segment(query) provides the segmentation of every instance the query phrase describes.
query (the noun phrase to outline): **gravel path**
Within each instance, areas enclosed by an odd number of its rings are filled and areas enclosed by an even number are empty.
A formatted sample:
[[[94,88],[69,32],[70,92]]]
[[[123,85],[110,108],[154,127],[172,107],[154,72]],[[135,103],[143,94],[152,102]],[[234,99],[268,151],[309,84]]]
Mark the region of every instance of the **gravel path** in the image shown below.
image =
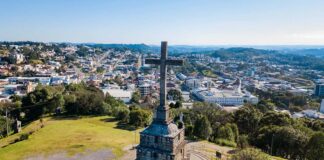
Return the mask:
[[[43,155],[33,156],[27,158],[24,160],[107,160],[114,159],[115,157],[111,151],[107,149],[100,149],[102,150],[92,151],[87,151],[84,153],[79,153],[75,155],[71,156],[67,155],[67,153],[66,152],[53,154],[46,156]]]
[[[126,152],[122,158],[121,156],[121,160],[135,160],[136,156],[136,148],[135,150],[133,145],[128,145],[130,146],[126,146],[126,147],[122,149]]]

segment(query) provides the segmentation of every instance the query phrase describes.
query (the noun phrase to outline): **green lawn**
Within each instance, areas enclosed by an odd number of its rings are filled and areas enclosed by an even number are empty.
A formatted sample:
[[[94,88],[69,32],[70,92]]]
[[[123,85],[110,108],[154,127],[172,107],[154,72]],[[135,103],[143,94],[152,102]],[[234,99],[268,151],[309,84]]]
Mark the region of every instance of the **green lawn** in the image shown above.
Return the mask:
[[[57,119],[51,118],[45,118],[44,121],[45,127],[38,129],[40,125],[40,121],[35,121],[23,128],[23,132],[0,140],[0,147],[4,146],[11,142],[21,134],[25,132],[29,132],[31,130],[37,130],[27,140],[12,144],[0,149],[0,160],[19,160],[25,157],[39,154],[43,154],[47,155],[53,153],[65,151],[71,155],[88,150],[95,150],[105,148],[111,149],[115,156],[120,158],[124,153],[123,148],[135,143],[135,132],[116,128],[117,123],[112,121],[110,117],[104,116],[98,117],[68,118],[63,118]],[[137,133],[137,143],[139,138]]]

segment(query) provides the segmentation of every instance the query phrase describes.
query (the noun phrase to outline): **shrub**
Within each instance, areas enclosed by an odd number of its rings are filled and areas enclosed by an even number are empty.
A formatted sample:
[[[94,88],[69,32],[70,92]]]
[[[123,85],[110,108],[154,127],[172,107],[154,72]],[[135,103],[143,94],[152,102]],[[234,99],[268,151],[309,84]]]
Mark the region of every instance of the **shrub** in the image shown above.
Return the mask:
[[[124,107],[122,108],[120,108],[117,114],[116,119],[121,121],[122,122],[127,123],[129,120],[129,116],[130,112],[128,108]]]
[[[306,157],[311,160],[315,160],[322,156],[323,156],[324,150],[324,133],[320,132],[314,134],[309,141],[307,146]]]
[[[270,156],[269,156],[261,151],[261,150],[256,149],[252,148],[246,148],[248,149],[244,149],[238,152],[231,157],[231,160],[270,160]]]
[[[29,138],[29,134],[28,133],[23,133],[22,136],[21,134],[19,139],[20,141],[27,140]]]
[[[247,135],[239,135],[237,144],[239,148],[243,149],[249,146],[248,137]]]
[[[102,106],[103,110],[103,113],[107,115],[112,115],[113,110],[112,112],[113,109],[112,106],[104,102],[103,102]]]
[[[209,138],[212,132],[212,129],[210,123],[207,118],[206,116],[202,115],[200,115],[198,119],[195,121],[193,133],[197,138],[206,140],[207,139]]]
[[[192,125],[187,125],[185,128],[185,136],[188,137],[192,137],[193,136],[193,132],[194,128]]]
[[[223,146],[236,147],[237,145],[235,142],[220,138],[216,138],[218,139],[215,139],[215,143],[220,145]]]
[[[233,141],[233,142],[235,141],[235,137],[233,132],[229,125],[224,125],[226,126],[223,126],[219,129],[217,133],[217,137],[221,139],[225,139],[229,141]]]
[[[130,112],[129,117],[129,124],[130,124],[136,127],[142,127],[146,126],[150,124],[152,119],[152,115],[150,111],[148,111],[141,109],[135,109],[134,111],[134,109]]]

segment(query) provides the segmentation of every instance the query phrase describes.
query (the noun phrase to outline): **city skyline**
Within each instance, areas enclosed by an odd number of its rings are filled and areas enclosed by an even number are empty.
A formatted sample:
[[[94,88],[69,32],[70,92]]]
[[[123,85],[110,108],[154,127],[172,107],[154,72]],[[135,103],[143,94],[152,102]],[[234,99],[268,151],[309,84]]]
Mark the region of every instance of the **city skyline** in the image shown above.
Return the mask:
[[[32,0],[28,1],[3,1],[0,13],[1,22],[0,41],[34,41],[51,42],[100,43],[141,43],[158,45],[162,39],[174,45],[320,45],[324,44],[324,11],[324,2],[319,0],[306,1],[302,0],[278,0],[266,1],[248,0],[243,2],[238,0],[228,1],[213,1],[209,0],[197,1],[190,0],[170,1],[150,1],[146,0],[138,1],[133,0],[121,1],[108,1],[98,0],[92,1],[82,0],[62,1],[64,0],[51,1]]]

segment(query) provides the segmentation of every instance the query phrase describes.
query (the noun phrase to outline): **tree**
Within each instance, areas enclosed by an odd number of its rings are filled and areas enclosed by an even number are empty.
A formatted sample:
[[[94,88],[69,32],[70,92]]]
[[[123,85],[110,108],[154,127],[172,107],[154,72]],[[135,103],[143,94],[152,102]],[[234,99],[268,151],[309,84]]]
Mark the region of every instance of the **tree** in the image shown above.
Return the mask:
[[[141,96],[139,92],[137,91],[135,92],[133,92],[131,100],[132,103],[140,104],[139,103]]]
[[[129,115],[129,124],[134,125],[136,127],[142,127],[146,126],[150,124],[152,119],[152,113],[149,111],[148,111],[141,109],[135,109],[131,111]]]
[[[324,122],[320,120],[316,119],[317,120],[312,120],[311,125],[311,127],[309,127],[315,131],[320,131],[324,132]]]
[[[234,114],[234,118],[237,125],[239,129],[239,132],[245,134],[249,134],[254,133],[257,129],[259,124],[260,118],[261,120],[262,113],[253,106],[251,105],[247,105],[237,110]]]
[[[288,114],[273,111],[265,113],[263,117],[261,118],[260,123],[260,127],[269,125],[273,125],[284,126],[290,125],[291,121],[290,123],[290,118]]]
[[[65,62],[67,63],[75,61],[77,58],[76,56],[70,54],[66,54],[68,55],[65,55]]]
[[[237,146],[242,149],[243,149],[249,146],[248,136],[246,135],[239,135],[237,142]]]
[[[120,108],[116,117],[117,120],[119,120],[124,123],[128,123],[129,119],[129,116],[130,112],[128,108],[124,107]]]
[[[14,122],[14,120],[10,118],[8,118],[8,120],[7,119],[6,117],[0,116],[0,138],[3,136],[7,135],[7,128],[9,133],[10,132],[12,131],[12,127]],[[8,124],[7,126],[7,120],[8,121]]]
[[[106,70],[102,67],[97,67],[96,72],[98,73],[102,73]]]
[[[185,127],[185,136],[188,137],[192,137],[193,136],[193,132],[194,128],[192,125],[189,125]]]
[[[74,105],[76,102],[76,96],[72,94],[66,94],[68,95],[64,95],[64,99],[65,103],[64,110],[66,110],[67,113],[72,114],[77,114],[77,109]]]
[[[170,108],[175,108],[175,105],[172,101],[169,105]]]
[[[267,151],[273,155],[280,156],[285,158],[298,159],[304,159],[304,150],[309,138],[307,134],[298,129],[296,129],[290,126],[275,126],[271,125],[273,126],[266,126],[261,128],[258,132],[255,140],[253,140],[255,145],[260,148]]]
[[[79,50],[76,51],[76,54],[81,57],[84,57],[89,55],[90,53],[89,49],[87,47],[83,46],[79,46]]]
[[[312,160],[322,160],[324,159],[323,155],[324,151],[324,134],[323,132],[319,132],[317,133],[316,133],[312,136],[307,145],[306,148],[307,149],[306,154],[307,159]]]
[[[53,102],[52,100],[53,96],[55,93],[54,89],[48,86],[46,87],[40,85],[36,87],[36,89],[32,92],[28,93],[25,97],[22,98],[22,110],[23,108],[26,112],[26,119],[27,121],[36,119],[43,115],[44,113],[48,113],[51,111],[50,108],[51,107]]]
[[[235,137],[233,132],[230,126],[229,125],[225,125],[225,126],[220,127],[217,132],[217,138],[224,139],[234,142],[235,142]]]
[[[103,114],[104,110],[102,106],[103,106],[104,96],[102,92],[98,89],[94,87],[91,87],[77,93],[76,92],[76,96],[77,98],[75,103],[74,106],[78,108],[78,114],[86,115],[97,114]]]
[[[197,137],[201,139],[207,140],[211,134],[212,133],[212,129],[210,123],[207,118],[207,117],[203,115],[199,115],[199,117],[195,122],[193,134]]]
[[[95,87],[86,85],[81,83],[82,84],[72,84],[66,87],[66,92],[68,92],[70,96],[64,98],[69,98],[67,102],[66,108],[69,115],[70,114],[93,115],[104,114],[105,112],[104,103],[105,97],[102,91],[99,89]]]
[[[65,102],[64,98],[62,94],[56,94],[51,101],[52,101],[51,105],[48,107],[48,112],[53,112],[58,108],[63,108],[65,103]]]
[[[263,99],[261,100],[260,100],[256,106],[262,113],[265,113],[269,111],[273,111],[275,107],[274,104],[269,101],[267,101]]]
[[[20,95],[15,94],[10,97],[10,98],[12,102],[15,102],[23,100],[22,99],[22,97],[18,96]]]
[[[244,149],[238,152],[231,157],[231,160],[269,160],[271,159],[270,156],[269,156],[261,151],[257,149],[251,148],[248,148]]]
[[[299,130],[291,127],[280,127],[274,135],[273,138],[273,148],[275,155],[278,155],[286,158],[297,159],[303,159],[304,157],[304,153],[305,147],[309,139],[309,138],[306,134]]]
[[[172,97],[172,100],[177,101],[182,101],[183,99],[182,95],[180,91],[176,89],[172,89],[168,91],[167,96],[168,97]]]
[[[182,106],[182,102],[181,101],[177,101],[174,106],[176,108],[181,108]]]
[[[234,123],[228,123],[224,126],[229,126],[227,127],[231,128],[232,131],[234,136],[234,142],[237,142],[239,137],[239,131],[237,125]]]

